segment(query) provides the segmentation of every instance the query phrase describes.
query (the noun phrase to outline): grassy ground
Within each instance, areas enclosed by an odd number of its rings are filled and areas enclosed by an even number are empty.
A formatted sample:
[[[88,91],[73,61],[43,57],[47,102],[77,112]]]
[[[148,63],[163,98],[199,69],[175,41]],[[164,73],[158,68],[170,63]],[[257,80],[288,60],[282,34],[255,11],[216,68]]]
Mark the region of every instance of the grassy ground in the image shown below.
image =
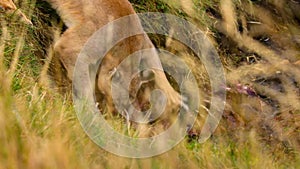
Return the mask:
[[[273,1],[253,1],[252,6],[248,6],[248,1],[236,1],[224,0],[220,2],[210,1],[184,1],[184,3],[173,3],[169,1],[132,1],[137,11],[152,11],[169,12],[184,17],[196,24],[209,35],[218,50],[227,72],[228,86],[232,88],[228,92],[228,102],[221,122],[213,137],[203,144],[198,144],[195,138],[188,137],[181,143],[170,151],[159,156],[146,159],[131,159],[115,156],[103,150],[97,146],[86,136],[77,119],[69,94],[63,95],[59,94],[48,75],[49,60],[46,56],[54,32],[53,26],[57,21],[47,21],[41,19],[48,15],[42,13],[28,3],[17,3],[26,14],[32,18],[34,26],[30,27],[9,18],[1,19],[0,58],[0,169],[26,168],[35,169],[47,168],[51,169],[58,168],[152,168],[255,168],[299,168],[300,164],[299,148],[300,140],[299,76],[296,62],[300,59],[299,50],[299,24],[296,16],[290,8],[282,9]],[[207,86],[207,76],[196,68],[198,80],[202,82],[201,86]],[[249,93],[239,90],[239,85],[250,87],[257,94],[251,97]],[[161,37],[152,37],[156,44],[162,43]],[[181,52],[188,58],[194,57],[184,49]],[[261,23],[264,27],[254,27],[255,22]],[[197,128],[202,125],[196,127],[193,137],[197,138]],[[273,9],[277,10],[277,14],[270,14]],[[266,15],[260,15],[261,9]],[[294,2],[286,1],[285,5]],[[267,5],[274,5],[272,9]]]

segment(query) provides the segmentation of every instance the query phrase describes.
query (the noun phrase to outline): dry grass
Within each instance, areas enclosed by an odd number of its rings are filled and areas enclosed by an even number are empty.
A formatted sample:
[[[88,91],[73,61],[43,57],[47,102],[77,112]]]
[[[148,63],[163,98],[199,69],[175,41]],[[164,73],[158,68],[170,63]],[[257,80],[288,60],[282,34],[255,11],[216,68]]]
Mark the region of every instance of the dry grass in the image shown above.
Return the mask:
[[[151,8],[158,10],[167,10],[185,17],[196,24],[209,35],[218,49],[227,71],[228,85],[232,88],[228,93],[228,103],[221,122],[214,136],[204,144],[197,143],[196,139],[187,138],[180,144],[169,152],[156,157],[145,159],[130,159],[115,156],[101,149],[92,142],[83,131],[78,121],[68,96],[61,96],[53,86],[46,72],[50,64],[51,58],[41,61],[41,55],[51,55],[51,49],[49,45],[53,38],[49,34],[53,35],[53,29],[48,20],[48,26],[38,17],[45,16],[36,10],[33,5],[28,7],[28,3],[20,3],[21,7],[26,15],[33,20],[34,27],[28,27],[15,20],[1,20],[0,57],[0,169],[21,168],[39,169],[46,168],[138,168],[298,168],[300,164],[300,134],[299,125],[300,111],[299,96],[300,72],[299,65],[295,64],[300,58],[299,51],[299,24],[293,19],[294,14],[290,11],[285,13],[285,6],[276,1],[266,1],[280,12],[274,16],[267,5],[245,1],[222,0],[220,3],[206,0],[200,2],[185,0],[173,4],[169,1],[163,1],[135,2],[135,6],[142,11]],[[193,69],[200,86],[204,92],[209,92],[209,80],[199,61],[185,48],[178,47],[176,51]],[[237,85],[248,86],[256,93],[255,97],[239,89]],[[196,132],[207,113],[201,113],[195,131]],[[263,34],[272,41],[271,45],[259,39]],[[261,23],[262,27],[256,28],[253,21]],[[296,39],[293,43],[288,37]],[[252,63],[251,55],[256,58]],[[204,98],[209,99],[208,93]],[[287,1],[287,5],[293,1]],[[241,32],[240,27],[245,28]],[[34,38],[30,36],[39,36]]]

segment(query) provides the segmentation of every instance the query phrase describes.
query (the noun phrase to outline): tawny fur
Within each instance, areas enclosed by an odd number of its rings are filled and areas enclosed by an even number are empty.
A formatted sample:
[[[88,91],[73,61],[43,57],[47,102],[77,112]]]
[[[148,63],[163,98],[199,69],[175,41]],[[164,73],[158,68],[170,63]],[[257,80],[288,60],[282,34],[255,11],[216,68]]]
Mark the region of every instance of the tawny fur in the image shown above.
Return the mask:
[[[136,14],[130,3],[126,0],[47,0],[58,13],[68,28],[62,35],[55,45],[55,57],[59,58],[64,67],[67,71],[67,76],[70,81],[72,78],[77,57],[88,38],[97,30],[111,21],[132,14]],[[109,111],[113,111],[113,102],[111,98],[111,73],[121,62],[126,57],[136,51],[148,48],[153,48],[153,45],[145,33],[143,34],[126,39],[117,45],[115,52],[108,54],[103,60],[99,70],[97,86],[100,91],[104,94],[108,105]],[[156,87],[164,91],[168,99],[169,111],[173,111],[174,108],[179,106],[181,102],[179,94],[175,91],[169,83],[165,75],[162,71],[154,70],[154,80]],[[129,27],[134,27],[141,28],[141,23],[137,20],[130,23]],[[157,56],[153,56],[153,62],[159,62],[159,61]],[[155,51],[153,55],[157,55]],[[128,69],[131,69],[129,65]]]
[[[16,10],[17,8],[13,1],[11,0],[0,0],[0,7],[1,7],[5,10]]]

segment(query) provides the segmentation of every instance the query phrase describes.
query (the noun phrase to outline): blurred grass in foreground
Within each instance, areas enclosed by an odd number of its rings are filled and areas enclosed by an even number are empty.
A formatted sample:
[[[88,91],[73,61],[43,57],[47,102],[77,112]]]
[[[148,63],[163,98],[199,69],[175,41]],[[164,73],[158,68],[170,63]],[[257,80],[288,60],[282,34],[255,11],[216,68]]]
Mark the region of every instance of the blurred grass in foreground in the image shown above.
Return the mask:
[[[38,25],[34,28],[29,28],[14,21],[9,23],[1,19],[0,61],[0,169],[26,168],[35,169],[47,168],[51,169],[74,168],[154,168],[169,169],[178,168],[295,168],[300,167],[299,149],[278,148],[277,142],[267,142],[263,140],[265,132],[261,132],[256,127],[244,129],[236,128],[232,130],[227,121],[223,119],[218,130],[210,140],[203,144],[199,144],[194,140],[187,139],[170,151],[159,156],[147,159],[129,159],[115,156],[99,148],[86,136],[77,119],[70,100],[67,96],[60,95],[55,88],[48,83],[44,83],[45,79],[51,82],[45,72],[47,60],[41,62],[37,56],[38,44],[33,37],[41,30],[38,16],[35,12],[32,17]],[[141,11],[146,10],[150,7],[159,11],[170,11],[179,15],[189,15],[183,11],[159,1],[135,2],[135,7],[140,7]],[[219,4],[212,1],[201,1],[201,8],[203,14],[210,8],[214,8]],[[200,27],[212,22],[209,18],[201,15]],[[21,7],[28,15],[34,6],[27,7],[25,2]],[[239,100],[239,96],[233,94],[231,100]],[[235,111],[236,115],[244,112]],[[225,65],[232,68],[231,65]]]

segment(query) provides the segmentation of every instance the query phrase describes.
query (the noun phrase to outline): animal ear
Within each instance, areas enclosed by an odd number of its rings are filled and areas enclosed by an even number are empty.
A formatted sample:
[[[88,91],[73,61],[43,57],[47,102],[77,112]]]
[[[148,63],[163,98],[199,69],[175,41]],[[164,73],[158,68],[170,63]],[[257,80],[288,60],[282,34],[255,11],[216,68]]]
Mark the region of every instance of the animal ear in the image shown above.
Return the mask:
[[[144,69],[146,70],[142,70],[140,73],[140,77],[142,81],[149,81],[154,80],[155,76],[155,74],[154,70],[150,69]]]

